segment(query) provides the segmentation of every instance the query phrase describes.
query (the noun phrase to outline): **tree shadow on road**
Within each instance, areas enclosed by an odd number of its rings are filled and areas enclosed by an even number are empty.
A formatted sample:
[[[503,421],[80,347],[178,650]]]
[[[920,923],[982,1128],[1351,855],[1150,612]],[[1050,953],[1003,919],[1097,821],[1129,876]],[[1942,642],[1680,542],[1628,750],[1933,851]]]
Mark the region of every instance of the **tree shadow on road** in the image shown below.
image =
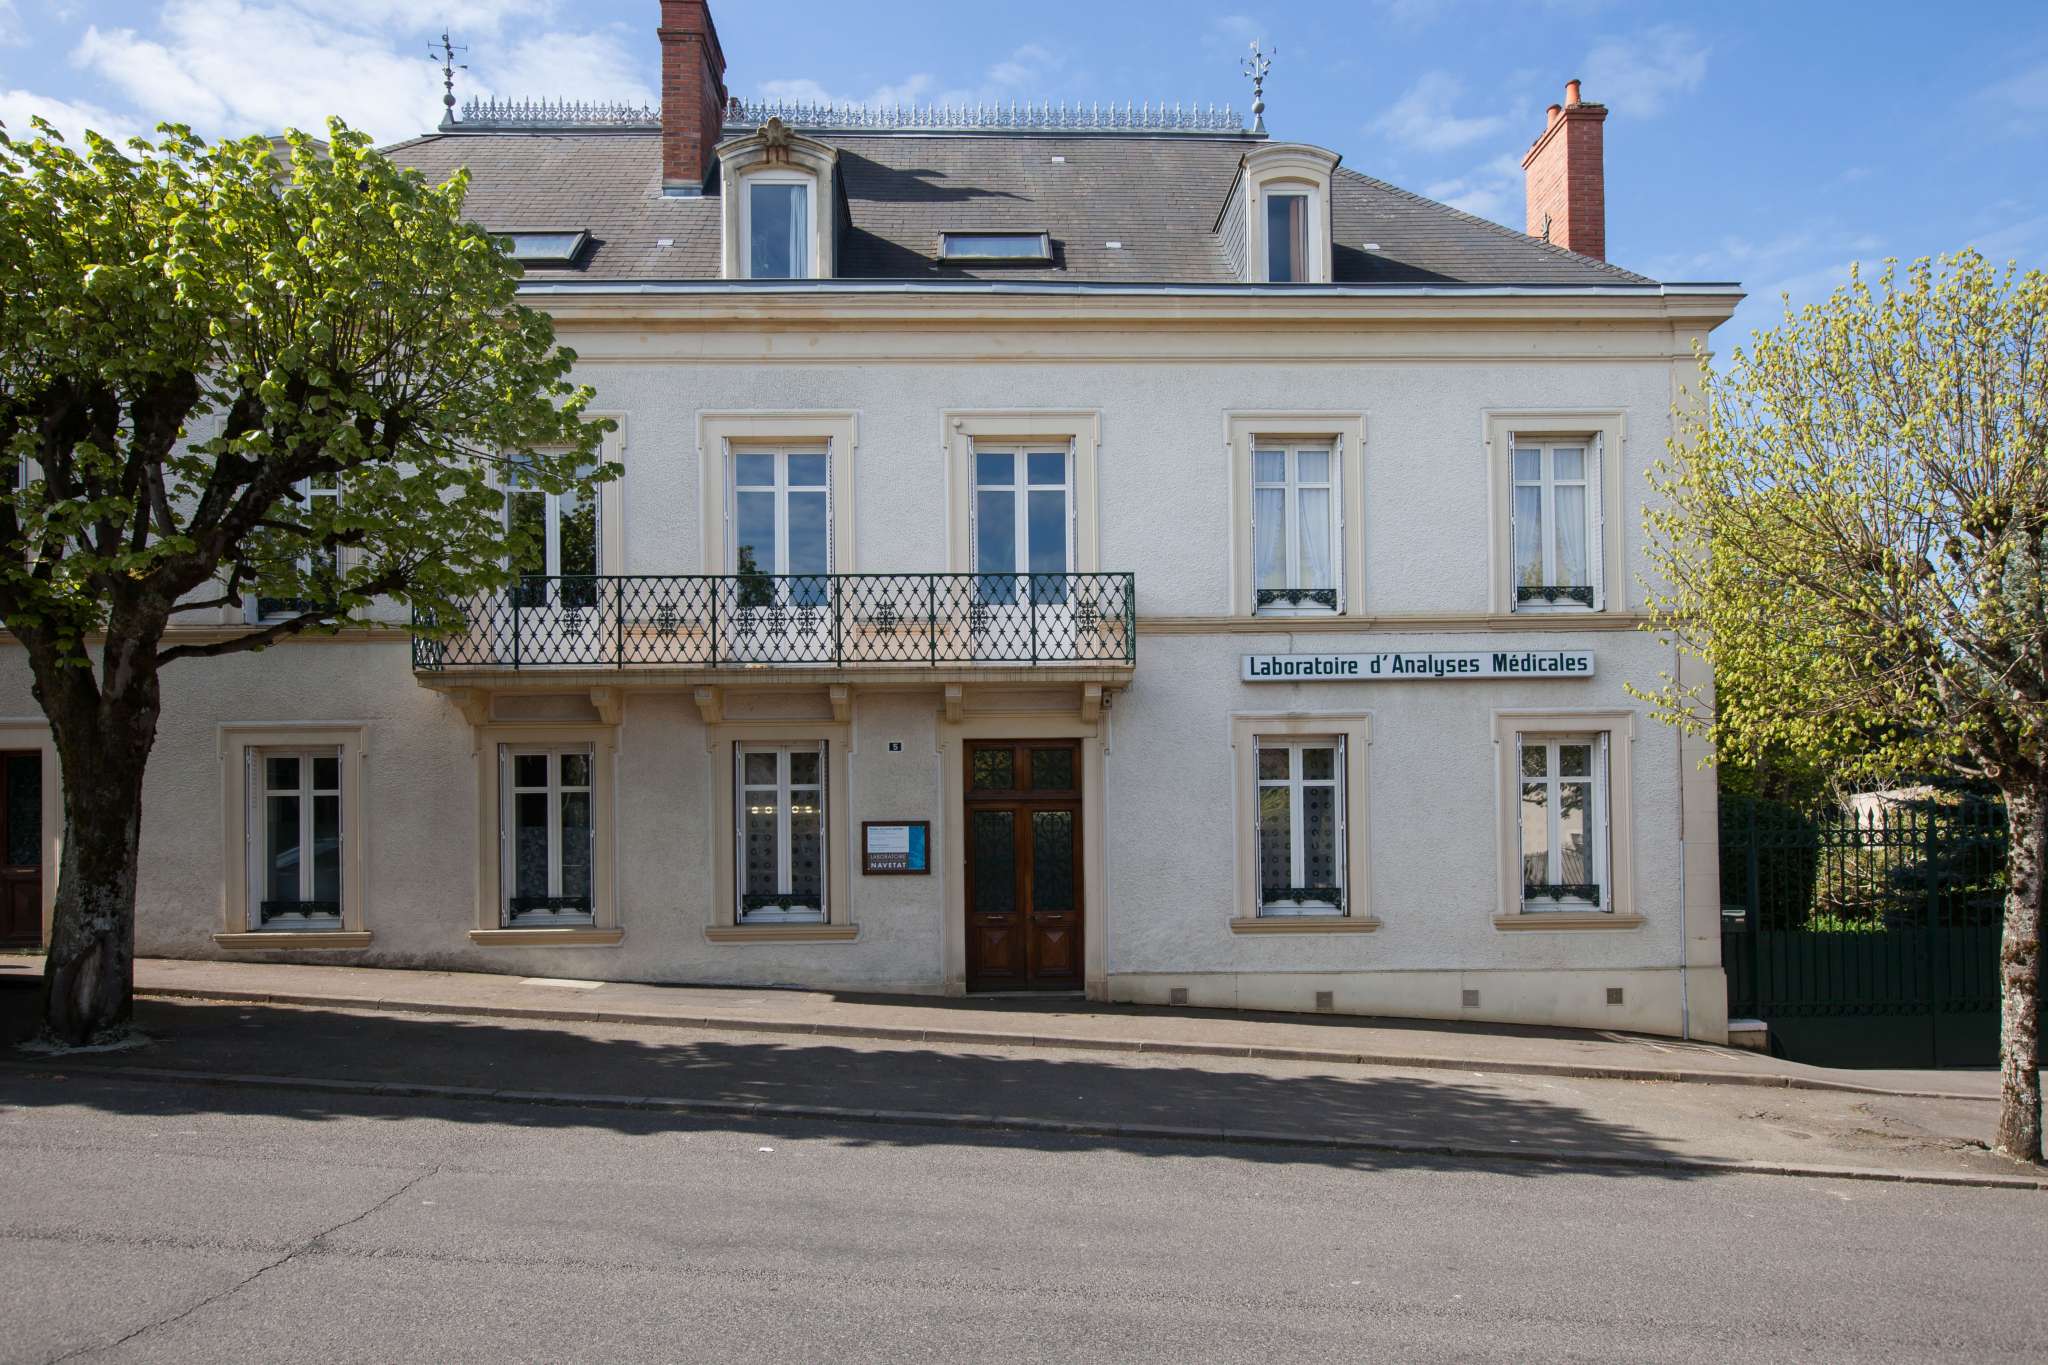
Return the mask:
[[[1425,1079],[1337,1066],[1088,1053],[1064,1049],[982,1048],[688,1031],[593,1023],[534,1026],[514,1021],[188,1001],[145,1001],[136,1022],[158,1042],[138,1051],[21,1062],[0,1072],[0,1096],[23,1108],[71,1105],[130,1114],[250,1113],[311,1122],[345,1117],[652,1132],[695,1129],[820,1128],[851,1146],[1005,1145],[1154,1154],[1188,1147],[1118,1128],[1172,1128],[1220,1158],[1376,1170],[1473,1152],[1505,1172],[1533,1176],[1563,1169],[1538,1157],[1605,1163],[1616,1173],[1684,1180],[1700,1173],[1658,1166],[1680,1155],[1648,1133],[1589,1114],[1569,1101],[1523,1094],[1451,1073]],[[555,1092],[610,1098],[579,1103],[517,1103],[489,1097],[344,1093],[276,1085],[192,1084],[122,1073],[137,1068],[339,1082]],[[708,1105],[784,1106],[725,1117],[629,1106],[640,1097]],[[1260,1142],[1260,1133],[1379,1144],[1379,1150]],[[1003,1127],[1005,1120],[1088,1126],[1083,1133]],[[874,1115],[873,1110],[934,1116],[925,1123]]]

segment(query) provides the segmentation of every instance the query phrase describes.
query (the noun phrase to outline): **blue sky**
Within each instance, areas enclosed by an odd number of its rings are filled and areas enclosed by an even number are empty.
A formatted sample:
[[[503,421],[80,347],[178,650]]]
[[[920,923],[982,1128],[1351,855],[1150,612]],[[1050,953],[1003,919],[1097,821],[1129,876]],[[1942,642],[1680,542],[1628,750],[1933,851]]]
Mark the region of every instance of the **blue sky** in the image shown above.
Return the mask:
[[[1668,280],[1740,280],[1753,294],[1720,346],[1776,318],[1780,290],[1808,300],[1844,278],[1849,262],[1938,253],[1970,244],[2028,267],[2048,264],[2048,12],[2040,0],[1972,0],[1946,8],[1881,0],[1655,5],[1617,0],[1298,0],[1270,4],[1054,0],[988,10],[918,3],[712,0],[735,94],[873,100],[987,99],[1249,101],[1236,63],[1253,37],[1278,50],[1268,87],[1268,126],[1275,136],[1336,148],[1349,165],[1520,228],[1522,154],[1569,76],[1612,109],[1607,126],[1609,249],[1616,262]],[[388,140],[425,130],[439,115],[439,76],[425,50],[444,21],[468,50],[458,92],[653,100],[657,86],[656,0],[0,0],[0,119],[15,129],[36,109],[66,129],[144,130],[160,118],[184,119],[210,135],[313,125],[333,111]]]

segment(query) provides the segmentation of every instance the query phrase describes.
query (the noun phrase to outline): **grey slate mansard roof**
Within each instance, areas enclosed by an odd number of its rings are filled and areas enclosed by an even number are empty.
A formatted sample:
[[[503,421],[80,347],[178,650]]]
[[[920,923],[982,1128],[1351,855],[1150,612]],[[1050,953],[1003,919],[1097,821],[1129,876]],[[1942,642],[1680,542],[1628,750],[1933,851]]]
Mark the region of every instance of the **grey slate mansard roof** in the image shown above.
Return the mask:
[[[837,147],[847,215],[838,250],[838,277],[868,280],[970,280],[1209,285],[1237,283],[1214,228],[1244,152],[1265,140],[1247,135],[1173,136],[981,132],[865,134],[805,131]],[[634,129],[583,132],[511,131],[430,134],[385,149],[393,159],[439,181],[465,165],[471,173],[467,215],[489,231],[587,229],[594,241],[575,268],[528,268],[532,281],[711,280],[721,275],[719,198],[663,196],[659,131]],[[1339,166],[1333,177],[1334,281],[1341,285],[1652,286],[1647,277],[1574,254]],[[1051,266],[940,263],[937,257],[940,232],[993,228],[1048,231],[1054,246]]]

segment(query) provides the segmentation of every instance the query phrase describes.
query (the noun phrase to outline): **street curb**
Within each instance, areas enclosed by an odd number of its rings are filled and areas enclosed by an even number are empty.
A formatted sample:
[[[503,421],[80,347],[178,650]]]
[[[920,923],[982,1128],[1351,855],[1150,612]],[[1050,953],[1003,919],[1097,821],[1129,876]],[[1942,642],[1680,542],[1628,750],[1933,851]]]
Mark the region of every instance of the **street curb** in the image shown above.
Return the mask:
[[[455,1099],[507,1104],[669,1113],[702,1118],[780,1119],[935,1127],[1135,1140],[1196,1142],[1559,1166],[1791,1177],[1899,1184],[2041,1191],[2048,1190],[2048,1177],[2006,1176],[1668,1156],[1658,1157],[1374,1139],[1268,1130],[1105,1123],[1030,1117],[795,1104],[682,1099],[640,1095],[508,1089],[409,1082],[366,1081],[91,1064],[65,1069],[59,1057],[43,1062],[0,1061],[1,1070],[67,1079],[101,1075],[148,1082],[355,1095]]]
[[[1896,1089],[1809,1077],[1562,1062],[1486,1061],[1415,1055],[1237,1044],[1190,1043],[948,1028],[943,1029],[640,1013],[635,1011],[437,1003],[356,997],[180,987],[137,987],[137,998],[207,1001],[574,1023],[613,1023],[640,1026],[949,1044],[1018,1046],[1076,1050],[1287,1061],[1465,1072],[1822,1091],[1904,1098],[1997,1103],[1998,1096],[1952,1092]]]

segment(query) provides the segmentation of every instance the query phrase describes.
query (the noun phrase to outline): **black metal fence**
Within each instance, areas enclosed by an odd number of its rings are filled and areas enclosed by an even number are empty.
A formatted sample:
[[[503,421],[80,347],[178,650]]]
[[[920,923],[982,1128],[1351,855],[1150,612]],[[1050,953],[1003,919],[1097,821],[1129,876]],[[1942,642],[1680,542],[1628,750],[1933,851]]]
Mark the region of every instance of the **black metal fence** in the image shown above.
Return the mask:
[[[1125,573],[806,575],[747,574],[718,576],[531,576],[504,590],[476,595],[455,620],[415,615],[414,667],[567,667],[925,664],[969,663],[1024,664],[1135,662],[1135,576]]]
[[[1885,801],[1859,809],[1804,811],[1773,802],[1724,797],[1721,809],[1723,949],[1731,1016],[1764,1019],[1780,1051],[1797,1059],[1837,1065],[1917,1066],[1986,1064],[1995,1059],[1999,944],[2003,912],[2007,835],[2003,805],[1996,802]]]

